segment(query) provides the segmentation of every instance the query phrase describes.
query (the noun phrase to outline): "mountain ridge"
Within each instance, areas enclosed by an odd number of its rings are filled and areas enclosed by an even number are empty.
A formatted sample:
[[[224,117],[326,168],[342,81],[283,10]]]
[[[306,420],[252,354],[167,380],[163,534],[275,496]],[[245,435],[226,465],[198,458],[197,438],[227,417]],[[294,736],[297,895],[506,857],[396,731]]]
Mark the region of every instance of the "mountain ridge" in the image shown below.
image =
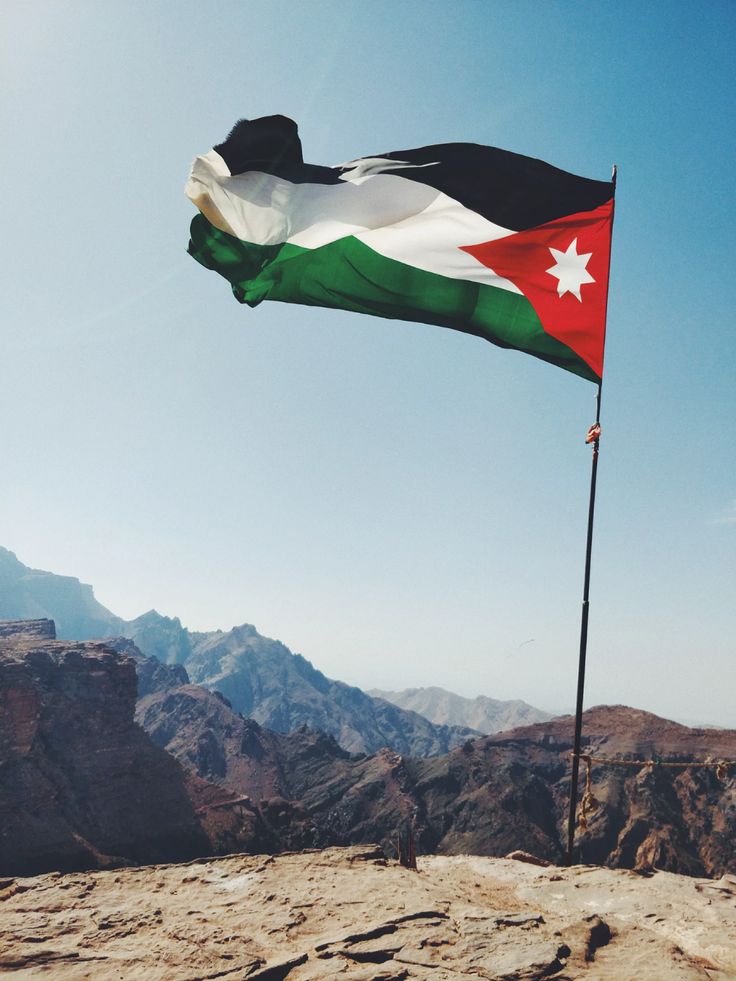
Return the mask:
[[[349,754],[325,734],[305,727],[288,734],[270,732],[250,719],[244,719],[212,692],[190,685],[152,693],[139,701],[136,718],[156,743],[201,777],[239,794],[279,798],[292,803],[283,818],[281,848],[320,847],[378,841],[388,850],[398,829],[413,827],[420,853],[500,855],[519,848],[551,861],[564,860],[574,719],[572,715],[471,740],[444,755],[424,759],[409,757],[384,749],[370,756]],[[577,834],[581,861],[615,867],[660,868],[697,876],[736,871],[736,822],[734,766],[719,778],[709,765],[673,769],[634,762],[649,759],[662,762],[736,760],[736,730],[692,729],[643,711],[621,706],[597,706],[584,712],[584,752],[615,761],[592,766],[590,789],[599,803],[589,809],[586,828]]]
[[[267,852],[378,842],[392,855],[397,837],[412,829],[419,854],[503,855],[518,848],[551,862],[563,860],[574,720],[569,716],[467,741],[445,755],[428,758],[405,756],[384,747],[372,755],[350,754],[325,732],[304,726],[288,734],[273,732],[236,712],[223,694],[192,684],[182,665],[165,665],[144,655],[126,638],[100,642],[55,641],[52,621],[0,624],[0,826],[0,870],[88,867],[156,860],[163,852],[169,860],[206,851],[253,850]],[[736,872],[736,730],[694,729],[627,706],[597,706],[583,714],[584,751],[592,760],[585,821],[577,835],[579,858],[588,863],[646,870],[657,868],[696,876]]]
[[[437,686],[408,688],[398,691],[386,691],[379,689],[369,689],[367,693],[374,697],[381,698],[407,710],[415,711],[436,724],[464,725],[486,734],[513,728],[520,725],[546,721],[553,718],[551,714],[536,708],[521,700],[500,700],[481,695],[470,699]]]
[[[166,617],[153,609],[132,620],[124,621],[96,601],[92,588],[76,579],[25,567],[12,552],[0,547],[0,618],[21,619],[46,617],[57,621],[58,637],[79,640],[127,637],[145,654],[165,663],[183,666],[193,682],[223,692],[237,710],[275,731],[287,732],[303,725],[321,729],[335,737],[350,752],[372,753],[385,746],[409,755],[438,755],[480,734],[470,727],[432,723],[421,715],[369,696],[359,688],[328,678],[301,655],[293,653],[282,642],[261,636],[252,624],[243,624],[226,631],[194,632],[184,627],[178,617]]]
[[[95,599],[92,585],[82,583],[76,577],[60,575],[24,565],[12,551],[0,546],[0,618],[10,620],[36,620],[44,618],[54,620],[59,639],[82,640],[102,638],[117,633],[124,622]]]

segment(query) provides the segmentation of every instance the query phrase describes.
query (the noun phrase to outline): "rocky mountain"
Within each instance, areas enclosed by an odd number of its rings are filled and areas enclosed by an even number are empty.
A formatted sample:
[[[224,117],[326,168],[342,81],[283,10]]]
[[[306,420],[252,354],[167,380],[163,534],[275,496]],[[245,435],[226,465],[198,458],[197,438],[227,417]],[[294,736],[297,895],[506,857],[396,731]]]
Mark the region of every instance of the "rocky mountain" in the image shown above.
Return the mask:
[[[736,872],[736,730],[691,728],[643,711],[621,706],[599,706],[583,714],[583,752],[596,759],[613,760],[611,764],[592,762],[590,788],[596,808],[587,816],[587,828],[579,837],[579,853],[583,861],[625,868],[658,868],[694,875]],[[491,752],[505,752],[513,759],[517,756],[549,782],[557,813],[564,813],[569,791],[568,759],[572,747],[573,717],[567,716],[480,740],[477,747],[492,746]],[[470,827],[456,842],[472,848],[474,833]],[[711,765],[671,768],[666,764],[693,761]],[[615,761],[652,760],[652,766],[622,765]],[[584,788],[585,766],[581,768],[581,793]],[[717,770],[716,761],[731,761]]]
[[[122,632],[123,621],[114,615],[95,599],[91,585],[83,584],[77,579],[27,567],[17,559],[14,553],[0,546],[0,620],[32,620],[46,618],[54,620],[58,637],[81,640],[106,637]]]
[[[401,709],[383,700],[372,698],[358,688],[327,678],[302,656],[293,654],[282,642],[262,637],[253,626],[245,624],[226,632],[192,635],[192,652],[185,664],[192,681],[220,691],[228,698],[235,710],[278,732],[288,732],[302,725],[319,729],[331,735],[349,752],[372,753],[385,746],[406,754],[421,756],[438,755],[478,734],[467,727],[435,725],[416,713]]]
[[[190,633],[178,622],[151,612],[123,628],[147,648],[142,655],[128,639],[91,644],[52,641],[47,624],[37,624],[21,650],[7,635],[18,627],[0,627],[2,715],[0,722],[0,846],[7,862],[49,862],[52,851],[60,867],[153,860],[201,849],[257,848],[262,851],[381,840],[388,849],[399,830],[412,824],[421,852],[499,854],[518,847],[555,861],[563,857],[573,724],[567,716],[472,740],[324,676],[307,661],[248,626],[205,634]],[[584,714],[585,751],[610,763],[593,762],[587,800],[598,799],[578,840],[583,860],[623,867],[657,867],[694,874],[717,874],[736,869],[736,733],[730,730],[692,729],[631,708],[602,706]],[[82,622],[118,626],[88,602],[91,597],[80,584],[61,589],[87,605],[63,607]],[[12,573],[10,595],[30,597],[23,584],[39,578],[5,555],[3,569]],[[139,678],[138,718],[159,749],[133,725],[136,662]],[[731,760],[731,766],[666,767],[665,762]],[[441,751],[442,741],[463,740],[456,749],[430,759],[418,754]],[[653,766],[615,763],[651,759]],[[177,757],[186,774],[161,749]],[[150,658],[153,650],[170,663]],[[2,609],[16,610],[6,597]]]
[[[485,696],[466,698],[439,687],[406,688],[401,691],[387,691],[375,689],[367,691],[371,696],[383,699],[404,709],[418,713],[436,724],[446,725],[467,726],[483,734],[505,731],[519,726],[546,721],[553,716],[520,700],[498,700]]]
[[[470,741],[447,755],[431,759],[408,758],[385,749],[370,756],[350,756],[325,734],[304,728],[290,734],[275,734],[237,715],[224,698],[191,685],[151,693],[138,703],[137,717],[152,738],[200,776],[256,800],[271,796],[285,801],[279,843],[286,848],[381,841],[389,850],[398,830],[413,826],[422,853],[502,855],[518,847],[555,862],[564,857],[573,729],[571,716]],[[649,767],[593,764],[590,785],[599,807],[588,814],[588,829],[577,838],[583,861],[627,868],[652,866],[697,875],[736,871],[736,767],[717,777],[714,768],[671,769],[661,765]],[[584,713],[585,751],[606,759],[666,761],[736,759],[736,732],[729,730],[693,730],[635,709],[601,706]]]
[[[133,641],[142,653],[163,663],[180,666],[195,683],[223,692],[237,711],[274,730],[284,733],[303,725],[324,730],[350,752],[372,753],[385,746],[407,755],[428,756],[442,754],[480,733],[466,726],[435,724],[421,715],[368,695],[355,687],[327,678],[302,656],[292,653],[282,642],[261,636],[253,626],[245,624],[229,631],[191,632],[176,618],[165,617],[152,610],[131,621],[122,621],[95,600],[91,588],[72,578],[27,568],[10,552],[0,548],[0,618],[47,617],[57,620],[58,636],[83,640],[121,636]]]
[[[106,640],[106,646],[111,649],[132,659],[135,663],[137,678],[137,696],[139,700],[154,692],[163,691],[189,684],[189,677],[184,667],[179,664],[168,665],[163,663],[155,657],[144,655],[132,640],[124,637],[117,637]]]
[[[301,655],[293,654],[282,642],[261,636],[253,625],[245,624],[226,631],[203,633],[189,632],[179,621],[151,611],[124,625],[123,631],[144,654],[184,669],[192,682],[223,694],[236,712],[253,719],[268,729],[285,733],[303,726],[319,729],[334,737],[343,748],[352,753],[372,753],[385,746],[405,754],[417,756],[439,755],[480,734],[470,727],[434,724],[419,714],[396,706],[385,700],[371,697],[360,689],[328,678]]]
[[[327,784],[336,770],[349,769],[355,758],[341,748],[333,738],[318,730],[301,729],[289,734],[275,733],[234,712],[224,696],[193,684],[145,695],[137,705],[136,718],[155,743],[174,755],[183,765],[209,782],[217,783],[249,802],[262,817],[263,825],[272,831],[268,851],[327,846],[337,840],[329,822],[316,812],[311,813],[300,798],[310,780],[320,787]],[[401,825],[397,824],[391,830],[395,834]]]
[[[171,618],[160,615],[157,611],[152,610],[131,621],[126,621],[116,632],[133,641],[139,650],[165,664],[185,665],[193,657],[193,640],[210,636],[209,634],[193,634],[182,625],[178,617]]]
[[[174,860],[211,852],[246,850],[264,852],[380,841],[390,854],[398,835],[412,827],[420,853],[501,855],[518,848],[555,862],[563,857],[573,726],[570,716],[470,741],[448,754],[430,759],[405,757],[385,748],[371,756],[350,754],[326,733],[304,727],[288,734],[272,732],[236,712],[225,696],[191,683],[180,665],[163,665],[137,651],[130,641],[72,643],[53,640],[53,625],[44,620],[19,637],[20,624],[0,626],[0,874]],[[634,709],[603,706],[584,713],[585,750],[593,757],[586,828],[577,838],[582,860],[616,867],[661,868],[696,875],[736,872],[736,765],[669,768],[667,762],[736,760],[736,731],[689,728]],[[136,718],[149,735],[133,723],[137,668],[141,679]]]

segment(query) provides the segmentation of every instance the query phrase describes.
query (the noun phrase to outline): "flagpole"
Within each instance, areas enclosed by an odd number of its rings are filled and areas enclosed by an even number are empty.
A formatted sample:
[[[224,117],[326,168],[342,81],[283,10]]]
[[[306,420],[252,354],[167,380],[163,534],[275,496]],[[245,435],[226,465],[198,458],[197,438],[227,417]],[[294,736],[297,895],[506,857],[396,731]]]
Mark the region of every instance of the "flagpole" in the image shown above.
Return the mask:
[[[591,561],[596,488],[600,433],[601,382],[599,382],[596,399],[596,425],[590,429],[596,433],[592,441],[593,447],[588,517],[584,581],[580,638],[574,741],[568,825],[567,859],[568,865],[573,865],[573,855],[578,789],[579,765],[581,745],[585,674],[587,647]]]
[[[579,768],[582,732],[582,716],[584,700],[584,689],[587,648],[590,576],[596,487],[599,452],[602,378],[598,384],[596,399],[596,422],[589,432],[594,437],[589,440],[593,445],[587,532],[584,580],[579,655],[574,739],[568,823],[567,864],[573,865],[573,857],[578,790]],[[612,182],[615,195],[617,169],[615,164],[612,169]],[[610,281],[611,250],[609,250],[608,281]],[[608,294],[606,300],[606,321],[607,317]],[[612,216],[611,237],[613,229],[613,218]]]

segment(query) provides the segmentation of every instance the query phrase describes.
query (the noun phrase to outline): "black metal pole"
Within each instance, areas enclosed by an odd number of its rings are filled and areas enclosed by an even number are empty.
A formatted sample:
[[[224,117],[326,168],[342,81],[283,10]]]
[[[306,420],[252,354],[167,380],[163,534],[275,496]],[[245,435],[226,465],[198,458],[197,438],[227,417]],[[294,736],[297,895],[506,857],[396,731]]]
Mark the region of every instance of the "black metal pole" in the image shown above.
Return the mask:
[[[573,853],[578,793],[579,764],[581,744],[585,673],[587,648],[590,579],[597,471],[599,452],[600,424],[601,385],[599,382],[596,403],[596,420],[597,434],[592,441],[593,449],[588,517],[585,567],[581,623],[573,756],[568,826],[567,860],[569,865],[573,865]]]
[[[579,767],[581,745],[585,674],[587,647],[590,578],[595,498],[600,435],[601,381],[597,386],[595,435],[592,440],[593,450],[589,504],[584,582],[580,638],[575,724],[568,825],[567,859],[568,865],[573,865],[573,857],[578,789]],[[617,169],[614,165],[612,172],[612,183],[615,194]],[[608,272],[610,281],[610,262],[611,256],[609,250],[609,265]],[[606,320],[607,318],[607,297],[606,299]],[[611,235],[613,228],[612,217]]]

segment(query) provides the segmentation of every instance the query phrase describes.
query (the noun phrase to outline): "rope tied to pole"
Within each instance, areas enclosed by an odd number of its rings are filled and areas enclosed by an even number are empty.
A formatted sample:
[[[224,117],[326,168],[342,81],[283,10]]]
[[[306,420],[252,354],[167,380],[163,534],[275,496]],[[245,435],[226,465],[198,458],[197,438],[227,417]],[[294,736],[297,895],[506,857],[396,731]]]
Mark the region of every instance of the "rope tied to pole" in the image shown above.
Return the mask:
[[[736,761],[723,759],[715,760],[709,757],[701,761],[669,762],[655,759],[643,760],[624,760],[593,756],[592,754],[570,752],[570,759],[578,758],[584,762],[586,768],[585,781],[585,788],[581,800],[576,823],[582,832],[588,829],[588,815],[595,811],[601,804],[593,795],[591,771],[593,763],[614,766],[630,766],[651,768],[658,767],[675,768],[679,769],[698,768],[714,769],[717,779],[724,783],[728,777],[729,768],[736,767]]]
[[[584,761],[586,766],[585,787],[582,797],[577,822],[581,831],[587,830],[588,823],[587,818],[588,813],[595,811],[600,806],[599,802],[595,797],[592,791],[591,773],[592,759],[590,755],[582,754],[580,758]]]
[[[601,432],[601,427],[598,421],[590,426],[587,432],[585,440],[586,444],[596,443],[600,440]]]

